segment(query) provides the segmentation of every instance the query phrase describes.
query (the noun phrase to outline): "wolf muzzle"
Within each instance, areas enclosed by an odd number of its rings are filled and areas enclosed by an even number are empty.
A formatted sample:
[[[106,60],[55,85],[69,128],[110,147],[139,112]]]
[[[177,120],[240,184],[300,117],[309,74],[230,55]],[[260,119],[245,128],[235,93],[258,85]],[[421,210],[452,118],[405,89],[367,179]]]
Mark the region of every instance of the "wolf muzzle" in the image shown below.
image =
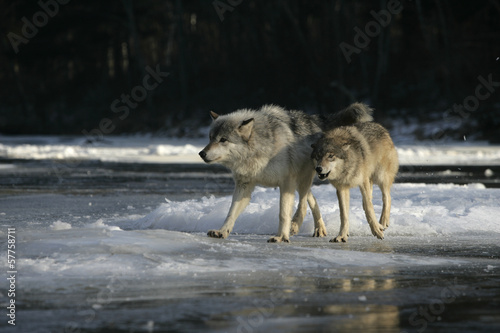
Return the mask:
[[[208,162],[206,159],[207,153],[203,150],[199,152],[199,156],[206,162]]]
[[[318,177],[321,180],[323,180],[325,179],[329,176],[330,172],[326,173],[327,174],[323,173],[323,170],[321,166],[319,166],[315,168],[316,173],[317,171]]]

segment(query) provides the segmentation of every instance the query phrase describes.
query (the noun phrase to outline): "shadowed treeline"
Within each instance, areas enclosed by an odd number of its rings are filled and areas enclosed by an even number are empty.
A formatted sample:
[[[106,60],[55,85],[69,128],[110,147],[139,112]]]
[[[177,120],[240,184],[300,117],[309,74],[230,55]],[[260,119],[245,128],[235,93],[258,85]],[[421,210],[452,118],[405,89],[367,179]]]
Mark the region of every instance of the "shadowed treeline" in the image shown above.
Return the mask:
[[[114,134],[143,131],[165,133],[171,135],[192,135],[197,127],[209,125],[208,110],[224,113],[240,107],[257,107],[268,102],[321,114],[338,110],[355,100],[362,100],[376,107],[376,120],[389,123],[389,119],[411,117],[422,123],[436,119],[457,123],[453,131],[436,134],[454,137],[473,133],[480,139],[500,140],[500,74],[500,4],[500,0],[457,1],[447,0],[316,1],[306,0],[279,0],[265,1],[235,0],[203,1],[199,0],[137,1],[18,0],[0,2],[2,40],[0,58],[0,133],[7,134]]]

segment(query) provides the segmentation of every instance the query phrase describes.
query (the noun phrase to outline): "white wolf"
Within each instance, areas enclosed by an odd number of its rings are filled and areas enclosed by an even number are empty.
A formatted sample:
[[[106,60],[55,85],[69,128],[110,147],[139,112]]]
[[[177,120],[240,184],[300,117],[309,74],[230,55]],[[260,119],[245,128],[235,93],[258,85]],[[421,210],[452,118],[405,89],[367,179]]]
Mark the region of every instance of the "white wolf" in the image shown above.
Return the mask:
[[[268,242],[289,242],[290,233],[295,234],[299,229],[305,216],[308,203],[312,211],[315,225],[314,237],[326,236],[326,229],[316,200],[310,190],[315,173],[311,157],[311,144],[317,141],[323,131],[337,126],[350,125],[359,122],[372,121],[371,110],[362,104],[357,103],[331,116],[308,115],[300,111],[287,111],[278,106],[266,105],[259,110],[241,109],[226,115],[219,115],[213,112],[210,113],[213,120],[209,135],[210,143],[198,154],[207,163],[219,163],[229,168],[232,172],[235,183],[235,188],[230,209],[223,225],[219,230],[209,230],[208,237],[226,238],[233,229],[236,219],[249,203],[253,191],[256,185],[280,188],[280,201],[279,228],[277,236],[270,238]],[[299,194],[299,202],[297,210],[292,218],[296,190]]]

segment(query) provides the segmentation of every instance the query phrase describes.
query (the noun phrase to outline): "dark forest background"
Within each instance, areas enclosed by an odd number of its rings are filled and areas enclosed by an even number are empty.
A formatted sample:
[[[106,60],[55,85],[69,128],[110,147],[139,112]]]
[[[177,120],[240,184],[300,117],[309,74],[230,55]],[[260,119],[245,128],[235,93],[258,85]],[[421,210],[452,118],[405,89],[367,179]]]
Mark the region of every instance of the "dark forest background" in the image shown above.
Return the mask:
[[[368,22],[375,21],[372,11],[385,10],[394,0],[366,1],[328,0],[279,0],[261,1],[239,0],[163,0],[82,1],[74,0],[8,1],[0,0],[2,40],[0,58],[0,134],[76,134],[101,128],[112,134],[146,132],[183,136],[193,135],[198,127],[209,125],[208,110],[224,113],[240,108],[272,103],[313,113],[335,112],[355,100],[365,101],[375,107],[377,120],[390,125],[395,118],[422,124],[442,119],[460,125],[439,134],[458,138],[466,134],[492,141],[500,141],[500,87],[494,87],[488,98],[483,98],[473,112],[459,113],[453,106],[473,101],[480,75],[486,79],[491,75],[494,82],[500,81],[500,0],[400,0],[402,10],[365,45],[347,61],[340,47],[343,42],[355,47],[356,27],[364,31]],[[170,73],[153,90],[140,89],[148,69]],[[114,112],[112,103],[133,92],[137,95],[147,90],[147,95],[126,107],[128,112]],[[40,25],[34,35],[13,47],[12,36],[30,32],[25,21]],[[120,100],[115,106],[126,106]]]

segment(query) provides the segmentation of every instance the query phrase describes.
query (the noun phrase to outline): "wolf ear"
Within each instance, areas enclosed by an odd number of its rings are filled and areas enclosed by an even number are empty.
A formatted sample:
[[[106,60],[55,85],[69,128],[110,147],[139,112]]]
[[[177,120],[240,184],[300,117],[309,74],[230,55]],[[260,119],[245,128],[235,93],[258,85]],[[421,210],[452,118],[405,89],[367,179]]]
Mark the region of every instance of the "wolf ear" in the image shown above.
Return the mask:
[[[212,111],[210,111],[210,115],[212,119],[212,120],[216,120],[219,116],[218,114]]]
[[[252,133],[254,121],[254,118],[250,118],[242,122],[238,129],[238,132],[245,141],[249,141],[250,137]]]

